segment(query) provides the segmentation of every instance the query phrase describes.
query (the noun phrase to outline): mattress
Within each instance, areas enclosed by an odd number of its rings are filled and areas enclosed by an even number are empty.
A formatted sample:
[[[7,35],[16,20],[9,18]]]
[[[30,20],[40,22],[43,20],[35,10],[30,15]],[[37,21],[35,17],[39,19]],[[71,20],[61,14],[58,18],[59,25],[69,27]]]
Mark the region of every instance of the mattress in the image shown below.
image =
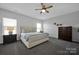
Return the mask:
[[[21,39],[25,39],[26,41],[33,42],[46,38],[48,38],[48,34],[46,33],[41,33],[33,32],[31,33],[21,33]]]

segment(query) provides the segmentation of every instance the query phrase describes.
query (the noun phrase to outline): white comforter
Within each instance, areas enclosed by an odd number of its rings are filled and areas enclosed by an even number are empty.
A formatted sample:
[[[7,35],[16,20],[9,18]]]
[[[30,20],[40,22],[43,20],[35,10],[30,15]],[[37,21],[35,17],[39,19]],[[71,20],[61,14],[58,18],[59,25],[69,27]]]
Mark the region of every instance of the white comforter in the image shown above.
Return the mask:
[[[32,33],[21,33],[21,38],[26,40],[27,41],[31,42],[35,42],[35,41],[43,39],[48,37],[48,34],[46,33],[40,33],[34,32]]]

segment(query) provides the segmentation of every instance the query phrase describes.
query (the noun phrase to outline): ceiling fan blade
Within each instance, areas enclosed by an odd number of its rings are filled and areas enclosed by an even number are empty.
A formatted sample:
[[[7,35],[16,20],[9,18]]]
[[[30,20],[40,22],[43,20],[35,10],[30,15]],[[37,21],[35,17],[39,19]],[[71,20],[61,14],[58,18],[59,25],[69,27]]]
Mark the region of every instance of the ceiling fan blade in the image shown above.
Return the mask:
[[[41,9],[34,9],[37,10],[43,10]]]
[[[44,10],[48,13],[50,12],[48,10]]]
[[[41,3],[42,6],[45,4]]]
[[[46,7],[46,9],[54,7],[52,6],[48,6],[50,7]]]
[[[41,10],[40,15],[42,12]]]
[[[46,8],[45,7],[44,3],[41,3],[42,8]]]

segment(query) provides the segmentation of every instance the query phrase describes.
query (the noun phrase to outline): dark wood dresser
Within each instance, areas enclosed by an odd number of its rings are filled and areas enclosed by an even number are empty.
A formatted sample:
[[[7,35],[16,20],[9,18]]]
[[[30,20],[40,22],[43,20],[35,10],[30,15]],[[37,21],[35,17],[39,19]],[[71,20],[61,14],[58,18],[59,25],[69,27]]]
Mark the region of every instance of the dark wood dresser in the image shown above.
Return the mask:
[[[58,38],[64,40],[68,41],[72,41],[72,26],[67,26],[69,27],[58,27]]]
[[[17,34],[13,34],[11,35],[3,35],[3,44],[6,44],[11,43],[17,41]]]

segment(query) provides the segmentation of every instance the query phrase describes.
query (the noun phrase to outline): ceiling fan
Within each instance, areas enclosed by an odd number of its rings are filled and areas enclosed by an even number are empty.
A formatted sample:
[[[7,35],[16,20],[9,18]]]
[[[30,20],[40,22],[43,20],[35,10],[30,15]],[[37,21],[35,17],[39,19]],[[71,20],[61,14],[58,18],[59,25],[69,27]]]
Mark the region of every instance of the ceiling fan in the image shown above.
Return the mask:
[[[34,9],[37,10],[41,10],[40,14],[41,13],[45,13],[45,12],[49,13],[49,11],[47,9],[54,7],[51,5],[47,7],[46,6],[44,3],[41,3],[42,8],[40,9]]]

